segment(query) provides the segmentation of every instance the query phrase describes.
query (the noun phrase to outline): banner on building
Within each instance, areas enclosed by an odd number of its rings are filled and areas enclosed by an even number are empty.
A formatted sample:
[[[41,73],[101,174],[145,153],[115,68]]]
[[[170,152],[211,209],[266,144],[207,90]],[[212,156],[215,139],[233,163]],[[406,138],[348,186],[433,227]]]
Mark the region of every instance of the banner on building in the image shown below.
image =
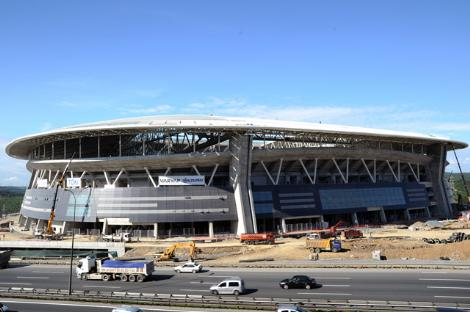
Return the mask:
[[[47,188],[48,186],[48,180],[46,179],[38,179],[37,182],[37,188]]]
[[[80,188],[81,186],[81,179],[79,178],[67,178],[67,187],[70,188]]]
[[[205,185],[205,176],[160,176],[158,177],[159,185],[177,186],[190,185]]]

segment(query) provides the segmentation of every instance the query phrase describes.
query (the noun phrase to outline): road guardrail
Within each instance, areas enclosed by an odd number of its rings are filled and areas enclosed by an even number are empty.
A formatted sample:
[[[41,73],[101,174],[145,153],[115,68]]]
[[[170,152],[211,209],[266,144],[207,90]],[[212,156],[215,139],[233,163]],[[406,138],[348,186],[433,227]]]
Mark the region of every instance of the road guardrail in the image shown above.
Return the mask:
[[[53,289],[10,287],[0,287],[0,297],[9,297],[35,299],[60,300],[118,303],[131,303],[173,306],[232,309],[268,310],[273,311],[277,305],[287,303],[297,303],[308,309],[322,310],[359,311],[371,310],[376,311],[434,311],[438,308],[455,308],[470,311],[470,304],[425,302],[393,301],[347,300],[325,299],[295,298],[269,298],[242,296],[228,296],[173,294],[142,293],[121,291],[73,290],[70,296],[67,289]]]

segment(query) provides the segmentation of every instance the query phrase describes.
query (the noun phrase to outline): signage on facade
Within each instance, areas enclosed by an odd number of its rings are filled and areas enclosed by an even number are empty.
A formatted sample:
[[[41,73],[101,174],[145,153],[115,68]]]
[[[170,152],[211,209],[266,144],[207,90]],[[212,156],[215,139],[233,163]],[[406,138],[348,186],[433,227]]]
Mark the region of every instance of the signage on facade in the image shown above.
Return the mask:
[[[159,181],[159,185],[180,186],[187,185],[205,185],[205,176],[159,176],[158,179]]]
[[[77,188],[81,187],[81,179],[79,178],[67,178],[67,187],[72,188]]]
[[[48,180],[46,179],[38,179],[37,182],[37,187],[40,188],[47,188],[48,186]]]

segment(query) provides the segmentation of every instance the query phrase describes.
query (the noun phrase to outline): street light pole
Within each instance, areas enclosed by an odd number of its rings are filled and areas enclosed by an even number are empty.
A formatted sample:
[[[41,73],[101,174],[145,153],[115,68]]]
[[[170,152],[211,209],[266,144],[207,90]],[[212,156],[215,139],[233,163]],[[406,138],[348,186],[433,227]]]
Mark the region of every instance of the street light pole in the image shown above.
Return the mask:
[[[63,190],[67,191],[73,196],[74,200],[73,218],[72,227],[72,233],[71,254],[70,260],[69,277],[69,287],[68,291],[69,297],[72,293],[72,274],[73,268],[74,248],[74,236],[75,230],[74,232],[75,227],[76,211],[76,204],[77,204],[76,200],[76,196],[73,191],[69,189],[65,189]],[[87,186],[79,191],[78,193],[89,187]]]
[[[72,227],[72,235],[71,254],[70,259],[69,278],[69,287],[68,291],[69,297],[72,293],[72,270],[73,266],[74,248],[74,232],[75,224],[76,204],[76,197],[74,193],[71,190],[65,189],[67,191],[73,196],[74,200],[73,218]]]

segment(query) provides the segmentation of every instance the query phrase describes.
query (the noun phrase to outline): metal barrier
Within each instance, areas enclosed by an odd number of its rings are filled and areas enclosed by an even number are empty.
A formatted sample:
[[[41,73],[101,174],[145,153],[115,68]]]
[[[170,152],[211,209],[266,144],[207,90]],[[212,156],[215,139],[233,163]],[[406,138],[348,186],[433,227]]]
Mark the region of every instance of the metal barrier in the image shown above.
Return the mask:
[[[43,299],[73,300],[103,302],[112,302],[117,303],[138,301],[139,304],[149,304],[175,306],[211,307],[224,309],[233,308],[240,309],[273,310],[277,305],[285,303],[297,303],[308,309],[323,310],[321,309],[330,310],[332,309],[344,311],[349,310],[398,311],[436,311],[437,308],[458,308],[464,310],[470,311],[470,304],[423,302],[395,301],[343,300],[331,300],[326,299],[320,300],[305,298],[268,298],[241,296],[227,296],[171,294],[139,293],[135,292],[117,291],[113,292],[105,291],[83,290],[74,290],[71,296],[68,295],[68,290],[62,289],[48,289],[13,287],[0,287],[0,297],[17,297]]]

